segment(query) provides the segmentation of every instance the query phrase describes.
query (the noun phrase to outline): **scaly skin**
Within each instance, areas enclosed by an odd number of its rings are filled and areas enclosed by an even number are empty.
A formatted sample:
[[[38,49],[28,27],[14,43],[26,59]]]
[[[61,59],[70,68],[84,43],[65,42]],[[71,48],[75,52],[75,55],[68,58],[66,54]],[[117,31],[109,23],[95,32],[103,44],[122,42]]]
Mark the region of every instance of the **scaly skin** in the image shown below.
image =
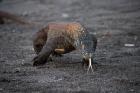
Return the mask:
[[[33,43],[34,49],[37,55],[33,60],[33,65],[35,66],[42,65],[46,63],[50,55],[57,54],[61,54],[68,53],[76,49],[77,49],[81,48],[83,51],[83,53],[81,53],[83,57],[83,63],[89,64],[85,62],[88,61],[86,60],[90,58],[88,57],[92,57],[92,55],[88,56],[86,55],[92,54],[94,53],[96,48],[97,40],[93,35],[89,35],[89,34],[83,26],[79,23],[74,22],[70,22],[68,23],[48,23],[48,25],[44,28],[38,32],[36,34]],[[84,39],[88,39],[86,40],[91,41],[91,47],[85,45],[83,44],[87,44],[84,42],[83,41]],[[63,49],[64,51],[60,53],[61,52],[55,51],[59,49]],[[85,46],[84,49],[82,46],[84,45]],[[89,38],[84,38],[87,37]],[[86,54],[87,53],[89,54]]]

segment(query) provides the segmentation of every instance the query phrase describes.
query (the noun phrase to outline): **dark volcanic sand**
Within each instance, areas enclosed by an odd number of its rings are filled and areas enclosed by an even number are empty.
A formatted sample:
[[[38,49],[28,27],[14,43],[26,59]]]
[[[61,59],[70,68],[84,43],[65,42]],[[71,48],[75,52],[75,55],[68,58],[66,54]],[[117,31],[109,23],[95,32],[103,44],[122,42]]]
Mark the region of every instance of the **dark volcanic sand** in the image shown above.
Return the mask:
[[[64,55],[62,58],[54,57],[52,62],[47,62],[44,66],[40,67],[33,67],[31,61],[35,55],[32,46],[32,35],[41,28],[35,27],[29,29],[19,25],[14,22],[9,22],[3,25],[0,25],[0,93],[76,93],[136,93],[140,93],[140,0],[4,0],[0,4],[0,10],[8,11],[15,14],[23,17],[29,20],[39,22],[45,25],[47,22],[56,21],[75,21],[80,22],[88,28],[91,33],[97,33],[98,45],[96,53],[95,60],[99,65],[97,70],[92,73],[86,73],[86,70],[83,70],[80,62],[81,60],[78,51],[75,51],[72,53]],[[124,44],[133,44],[136,46],[129,47]]]

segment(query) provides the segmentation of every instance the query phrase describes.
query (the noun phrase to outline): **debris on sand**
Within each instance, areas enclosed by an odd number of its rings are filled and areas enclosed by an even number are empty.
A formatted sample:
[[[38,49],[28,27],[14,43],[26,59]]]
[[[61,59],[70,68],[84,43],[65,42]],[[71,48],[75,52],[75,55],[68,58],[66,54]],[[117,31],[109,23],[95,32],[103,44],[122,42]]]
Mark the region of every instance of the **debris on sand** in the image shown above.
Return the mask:
[[[61,16],[64,18],[68,18],[70,16],[66,13],[62,13]]]
[[[134,47],[136,45],[134,44],[124,44],[124,46],[129,47]]]

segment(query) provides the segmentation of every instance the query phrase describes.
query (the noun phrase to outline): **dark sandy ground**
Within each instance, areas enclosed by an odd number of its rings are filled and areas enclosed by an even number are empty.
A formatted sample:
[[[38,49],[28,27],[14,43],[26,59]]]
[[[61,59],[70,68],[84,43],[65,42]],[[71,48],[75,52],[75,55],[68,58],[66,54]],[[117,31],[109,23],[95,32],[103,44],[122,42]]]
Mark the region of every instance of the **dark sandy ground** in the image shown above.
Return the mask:
[[[52,62],[47,62],[44,66],[40,67],[33,67],[31,61],[35,55],[32,46],[32,38],[33,34],[41,28],[35,27],[29,29],[19,25],[14,22],[9,22],[6,24],[0,26],[0,93],[140,93],[140,0],[4,0],[0,4],[0,10],[4,10],[15,14],[23,17],[28,20],[39,22],[45,25],[47,22],[56,21],[75,21],[80,22],[86,26],[90,32],[96,34],[98,41],[98,45],[95,57],[95,61],[99,64],[98,69],[92,73],[88,73],[88,75],[81,65],[81,60],[78,51],[73,51],[75,52],[69,54],[65,54],[62,58],[54,57]],[[125,44],[134,44],[134,46],[125,46]]]

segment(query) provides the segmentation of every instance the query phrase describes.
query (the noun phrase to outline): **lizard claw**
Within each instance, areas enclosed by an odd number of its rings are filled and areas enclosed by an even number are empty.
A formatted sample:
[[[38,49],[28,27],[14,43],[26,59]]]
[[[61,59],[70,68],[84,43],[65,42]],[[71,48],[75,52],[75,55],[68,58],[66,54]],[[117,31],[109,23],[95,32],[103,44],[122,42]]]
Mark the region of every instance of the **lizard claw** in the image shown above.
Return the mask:
[[[92,72],[93,72],[92,61],[91,63],[91,58],[89,58],[89,63],[87,71],[88,74],[90,67]]]

